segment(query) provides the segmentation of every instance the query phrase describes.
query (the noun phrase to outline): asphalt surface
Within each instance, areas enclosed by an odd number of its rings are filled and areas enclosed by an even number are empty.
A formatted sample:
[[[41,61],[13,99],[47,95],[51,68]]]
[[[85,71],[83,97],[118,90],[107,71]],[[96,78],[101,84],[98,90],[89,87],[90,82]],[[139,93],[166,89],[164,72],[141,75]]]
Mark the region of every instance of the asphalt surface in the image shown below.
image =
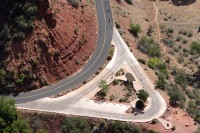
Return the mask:
[[[60,81],[51,86],[46,87],[36,90],[30,92],[22,93],[14,97],[13,95],[9,96],[9,98],[11,98],[15,99],[16,103],[17,104],[24,103],[51,96],[72,88],[86,80],[96,72],[102,65],[105,61],[107,57],[109,50],[112,38],[113,32],[113,20],[109,1],[107,0],[95,0],[97,13],[98,19],[99,30],[98,33],[98,39],[95,50],[93,54],[87,63],[85,64],[81,70],[72,76],[66,79]]]

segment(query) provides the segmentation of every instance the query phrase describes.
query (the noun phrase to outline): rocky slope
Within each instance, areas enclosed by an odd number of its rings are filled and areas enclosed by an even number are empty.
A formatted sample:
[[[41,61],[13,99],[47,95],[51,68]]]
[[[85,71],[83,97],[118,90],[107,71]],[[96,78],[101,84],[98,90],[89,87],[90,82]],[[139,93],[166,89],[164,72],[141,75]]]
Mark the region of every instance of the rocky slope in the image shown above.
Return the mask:
[[[7,80],[13,85],[9,89],[8,93],[15,92],[29,91],[33,89],[39,88],[53,83],[61,79],[66,78],[71,75],[78,71],[86,62],[92,54],[96,44],[97,36],[97,24],[95,8],[93,1],[84,0],[80,3],[78,8],[74,8],[65,0],[46,1],[42,0],[38,0],[37,6],[38,10],[37,15],[35,21],[35,26],[31,34],[27,35],[24,40],[15,42],[15,45],[11,44],[11,50],[6,54],[5,54],[0,62],[1,63],[0,68],[0,78],[2,73],[11,75],[12,79],[6,78],[3,80]],[[19,85],[17,80],[23,80]]]

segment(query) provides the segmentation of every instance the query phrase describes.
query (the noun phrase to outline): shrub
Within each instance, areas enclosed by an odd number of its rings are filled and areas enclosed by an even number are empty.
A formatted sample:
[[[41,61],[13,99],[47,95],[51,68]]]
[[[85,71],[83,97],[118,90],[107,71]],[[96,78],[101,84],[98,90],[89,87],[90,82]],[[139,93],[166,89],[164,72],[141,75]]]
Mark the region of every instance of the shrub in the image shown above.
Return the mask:
[[[164,63],[156,57],[152,58],[151,57],[149,61],[148,62],[148,67],[153,68],[151,69],[156,69],[157,70],[165,76],[165,78],[168,78],[168,73],[166,63]]]
[[[153,27],[150,25],[148,29],[148,30],[147,34],[150,35],[154,32]]]
[[[170,46],[171,48],[174,44],[173,40],[169,39],[164,39],[162,40],[164,44]]]
[[[173,132],[176,128],[174,125],[172,128]]]
[[[168,28],[166,31],[166,34],[169,35],[173,33],[174,32],[172,28]]]
[[[146,64],[146,60],[142,58],[138,58],[138,61],[142,63],[142,64]]]
[[[165,90],[167,83],[165,80],[165,76],[164,75],[159,73],[158,75],[158,79],[156,83],[157,87],[163,90]]]
[[[61,129],[61,133],[87,133],[91,132],[89,125],[87,121],[81,118],[67,118],[64,120],[64,124],[63,122]]]
[[[192,53],[196,53],[200,54],[200,43],[196,42],[192,42],[192,43],[190,47]]]
[[[119,80],[115,79],[113,81],[113,85],[118,85],[119,84]]]
[[[188,37],[192,37],[193,35],[190,31],[188,34]]]
[[[138,49],[139,49],[143,52],[152,57],[160,57],[161,55],[160,49],[159,45],[154,42],[153,38],[152,38],[145,36],[143,37],[142,37],[138,44]]]
[[[73,6],[71,7],[78,8],[79,7],[80,1],[81,0],[67,0],[70,4],[71,5]]]
[[[176,106],[176,105],[180,106],[178,105],[183,105],[183,104],[185,100],[185,96],[181,91],[176,85],[172,85],[172,88],[170,88],[169,93],[170,98],[170,102],[171,104]]]
[[[196,97],[195,93],[189,90],[186,90],[186,92],[187,96],[191,99],[195,99]]]
[[[184,71],[182,70],[177,70],[174,78],[175,78],[175,82],[179,84],[181,87],[186,88],[187,84],[187,77]]]
[[[115,24],[117,29],[120,29],[120,25],[118,21],[116,21]]]
[[[129,25],[129,29],[130,33],[131,33],[135,36],[139,36],[137,35],[142,32],[141,27],[139,24],[132,23]]]
[[[168,18],[164,18],[164,21],[168,21]]]
[[[148,92],[143,89],[142,89],[138,91],[137,95],[139,99],[145,102],[149,96]]]
[[[116,99],[116,97],[112,94],[110,97],[110,101],[112,101]]]
[[[132,4],[133,4],[132,0],[125,0],[126,3],[131,5]]]
[[[155,57],[156,58],[150,58],[150,60],[148,62],[148,66],[153,69],[155,69],[156,65],[157,65],[161,62],[160,61],[159,59]]]
[[[115,121],[117,122],[113,122],[110,126],[111,130],[111,133],[140,133],[141,132],[139,128],[135,126],[132,126],[124,122],[123,122]]]
[[[128,99],[126,98],[121,98],[120,97],[119,102],[127,102]]]
[[[158,120],[157,119],[154,119],[150,122],[153,124],[159,123],[158,122]]]
[[[23,74],[22,73],[16,81],[17,84],[23,84],[24,80],[25,77],[27,77]]]

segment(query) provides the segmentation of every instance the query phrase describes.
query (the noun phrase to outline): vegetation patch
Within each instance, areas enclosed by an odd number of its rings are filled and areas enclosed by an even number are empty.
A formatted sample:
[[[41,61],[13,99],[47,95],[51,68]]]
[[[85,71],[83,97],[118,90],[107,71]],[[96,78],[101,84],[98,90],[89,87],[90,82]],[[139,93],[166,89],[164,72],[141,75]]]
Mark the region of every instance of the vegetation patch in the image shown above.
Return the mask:
[[[6,1],[4,6],[9,4],[9,8],[7,9],[4,8],[6,7],[0,7],[1,8],[0,10],[4,10],[3,11],[6,15],[7,13],[7,17],[5,22],[1,28],[0,33],[0,52],[1,50],[0,57],[1,57],[6,53],[4,52],[9,52],[11,48],[11,44],[15,43],[13,42],[19,41],[25,38],[26,35],[31,33],[34,27],[34,22],[37,11],[37,7],[34,2],[26,2],[19,0],[21,1],[15,1],[17,0],[12,1],[8,0],[9,1]]]
[[[138,49],[145,53],[146,54],[152,57],[160,57],[161,55],[160,49],[159,45],[154,42],[153,38],[145,36],[143,37],[142,37],[138,44]]]

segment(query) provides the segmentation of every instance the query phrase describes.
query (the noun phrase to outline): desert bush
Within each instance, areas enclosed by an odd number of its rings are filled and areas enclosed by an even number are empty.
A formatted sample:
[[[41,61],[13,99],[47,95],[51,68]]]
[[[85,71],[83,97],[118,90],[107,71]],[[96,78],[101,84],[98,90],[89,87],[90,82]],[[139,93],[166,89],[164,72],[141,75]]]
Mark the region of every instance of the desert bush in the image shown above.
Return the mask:
[[[171,105],[178,106],[183,106],[184,103],[186,98],[185,97],[185,96],[182,92],[178,87],[177,85],[172,85],[172,86],[169,90],[170,101]]]
[[[166,88],[167,83],[165,79],[167,78],[162,74],[160,72],[158,75],[158,79],[156,83],[157,87],[163,90],[167,89]]]
[[[139,49],[143,52],[152,57],[160,57],[161,55],[160,49],[159,45],[154,42],[153,38],[152,38],[145,36],[143,37],[142,37],[138,44],[138,49]]]
[[[174,78],[176,83],[180,85],[181,87],[185,89],[187,85],[187,77],[184,71],[182,70],[176,70],[176,73]]]
[[[154,119],[150,122],[153,124],[159,123],[158,122],[158,120],[157,119]]]
[[[148,32],[146,33],[150,36],[154,31],[152,26],[150,25],[148,28]]]
[[[173,132],[176,128],[174,125],[172,128]]]
[[[192,42],[191,47],[190,45],[191,53],[195,53],[200,54],[200,43],[196,42]]]
[[[173,47],[174,45],[174,41],[170,39],[162,39],[163,43],[168,46]]]
[[[129,25],[129,29],[130,33],[131,33],[135,36],[139,36],[137,35],[142,32],[141,26],[138,24],[132,23]]]
[[[146,60],[142,58],[138,58],[138,61],[142,63],[142,64],[146,64]]]
[[[63,122],[61,129],[61,133],[87,133],[91,132],[90,127],[88,123],[85,119],[79,118],[67,118],[64,120],[64,124]]]
[[[120,104],[122,102],[127,102],[128,99],[126,98],[120,98],[119,100]]]
[[[197,108],[200,106],[193,101],[189,101],[188,104],[187,110],[188,112],[194,119],[196,121],[199,123],[200,123],[200,110]]]
[[[165,76],[165,78],[168,78],[168,73],[166,63],[162,62],[159,58],[155,57],[154,58],[150,58],[147,65],[149,65],[147,66],[153,69],[157,70]]]
[[[120,29],[120,25],[118,21],[116,21],[115,24],[117,29]]]
[[[67,0],[70,4],[71,5],[73,6],[71,7],[78,8],[79,7],[80,1],[81,0]]]
[[[111,129],[111,133],[141,133],[141,130],[137,127],[132,125],[126,124],[128,123],[122,122],[117,121],[112,123],[111,123],[110,127]]]
[[[132,4],[133,4],[132,0],[125,0],[126,3],[131,5]]]
[[[138,98],[139,99],[145,102],[146,102],[146,101],[149,96],[148,92],[146,90],[142,89],[140,90],[139,90],[137,94]]]
[[[171,28],[169,28],[165,31],[167,35],[169,35],[173,33],[175,31]]]
[[[186,91],[186,96],[187,94],[188,98],[193,99],[197,98],[196,97],[195,93],[193,91],[187,90]]]

